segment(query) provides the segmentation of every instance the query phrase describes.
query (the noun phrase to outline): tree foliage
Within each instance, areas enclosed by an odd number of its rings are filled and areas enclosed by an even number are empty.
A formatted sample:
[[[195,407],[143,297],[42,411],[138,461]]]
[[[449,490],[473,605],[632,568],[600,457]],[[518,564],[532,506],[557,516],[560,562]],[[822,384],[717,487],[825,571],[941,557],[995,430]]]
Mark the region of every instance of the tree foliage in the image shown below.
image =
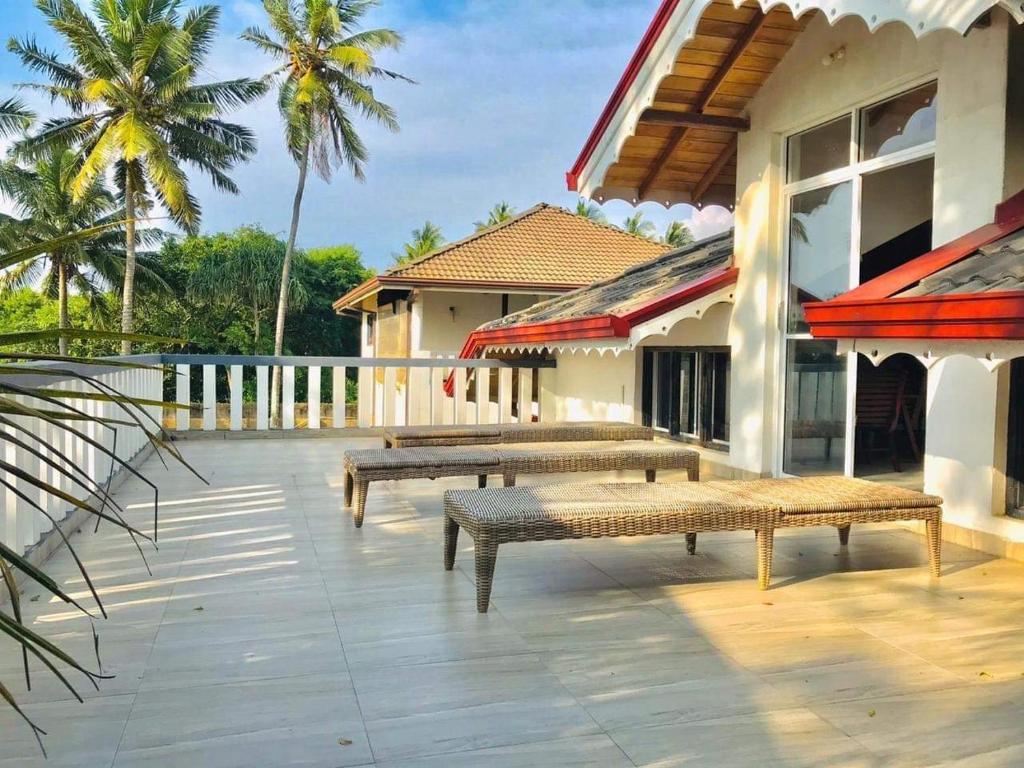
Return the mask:
[[[392,255],[393,261],[396,266],[412,262],[438,249],[446,243],[445,237],[438,226],[427,220],[422,227],[413,230],[409,241],[404,244],[402,253],[396,253]]]
[[[680,248],[695,242],[695,238],[692,233],[688,225],[682,221],[671,221],[667,227],[662,239],[664,243],[674,248]]]
[[[501,201],[493,206],[485,220],[479,220],[473,223],[477,232],[503,223],[513,218],[516,214],[516,209],[508,201]]]

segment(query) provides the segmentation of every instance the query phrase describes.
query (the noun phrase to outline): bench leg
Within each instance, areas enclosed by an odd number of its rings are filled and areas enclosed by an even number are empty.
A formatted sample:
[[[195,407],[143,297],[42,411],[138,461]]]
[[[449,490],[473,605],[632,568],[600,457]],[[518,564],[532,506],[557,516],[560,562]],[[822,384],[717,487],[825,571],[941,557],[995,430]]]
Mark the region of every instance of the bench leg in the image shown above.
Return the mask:
[[[453,570],[456,556],[459,527],[458,523],[449,517],[445,515],[444,524],[444,566],[445,570],[449,571]]]
[[[478,488],[482,489],[487,487],[487,475],[478,475]]]
[[[846,525],[838,527],[838,533],[841,546],[846,546],[848,545],[851,527],[851,525]]]
[[[941,576],[941,519],[930,519],[926,521],[926,535],[928,547],[930,571],[935,578]]]
[[[356,528],[361,528],[363,524],[367,496],[368,492],[369,482],[362,480],[355,480],[353,492],[353,520]]]
[[[498,545],[482,535],[478,535],[475,541],[475,565],[477,608],[479,613],[486,613],[488,609],[498,549]]]
[[[697,533],[686,533],[686,542],[687,550],[689,555],[695,555],[696,550],[697,538]]]
[[[514,487],[516,484],[516,475],[513,473],[505,473],[503,476],[503,483],[504,487]]]
[[[656,482],[656,476],[657,472],[653,469],[646,469],[645,472],[645,478],[647,483],[652,483]]]
[[[699,482],[700,478],[699,460],[696,465],[691,467],[687,468],[687,476],[689,482]]]
[[[763,590],[768,589],[770,584],[773,549],[773,538],[774,532],[773,528],[766,528],[756,530],[757,562],[757,566],[759,587]]]
[[[353,479],[351,473],[346,471],[344,477],[344,507],[349,509],[352,505],[353,493]]]

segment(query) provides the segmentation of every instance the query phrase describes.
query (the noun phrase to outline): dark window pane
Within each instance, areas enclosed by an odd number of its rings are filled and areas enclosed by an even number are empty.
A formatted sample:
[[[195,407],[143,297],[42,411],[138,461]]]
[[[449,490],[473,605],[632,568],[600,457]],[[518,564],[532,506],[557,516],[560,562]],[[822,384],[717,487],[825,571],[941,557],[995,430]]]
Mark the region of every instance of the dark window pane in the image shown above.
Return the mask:
[[[1007,487],[1007,513],[1013,517],[1024,518],[1024,357],[1011,361],[1007,442],[1007,465],[1006,469]]]
[[[924,86],[868,108],[862,114],[861,158],[868,160],[935,140],[937,96],[937,84],[933,82]]]
[[[851,116],[847,115],[841,118],[790,137],[788,141],[788,182],[794,182],[813,177],[849,165],[851,158]]]
[[[841,474],[844,469],[846,402],[846,357],[837,356],[835,342],[815,340],[790,340],[787,350],[784,456],[783,471],[794,475]]]
[[[729,405],[729,395],[731,368],[730,354],[723,352],[709,353],[707,369],[711,377],[709,399],[710,397],[710,417],[709,434],[714,441],[729,442],[729,424],[730,420]]]
[[[852,187],[849,181],[834,186],[807,192],[794,196],[791,202],[788,330],[792,333],[806,332],[808,327],[804,319],[802,304],[809,301],[827,300],[848,289],[850,280]]]
[[[671,397],[672,385],[672,376],[671,353],[664,351],[660,351],[655,354],[656,364],[655,373],[656,389],[656,414],[655,427],[670,431],[672,419],[672,401]]]
[[[680,368],[680,402],[681,420],[680,429],[682,433],[693,436],[697,434],[697,384],[696,377],[697,367],[696,362],[697,354],[692,352],[682,353]]]

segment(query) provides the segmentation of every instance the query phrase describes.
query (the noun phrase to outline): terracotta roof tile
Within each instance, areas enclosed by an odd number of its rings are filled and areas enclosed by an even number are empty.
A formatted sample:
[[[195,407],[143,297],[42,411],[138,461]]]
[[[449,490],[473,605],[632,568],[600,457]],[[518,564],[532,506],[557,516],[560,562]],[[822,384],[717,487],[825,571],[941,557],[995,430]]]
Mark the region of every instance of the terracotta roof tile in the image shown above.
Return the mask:
[[[390,269],[383,275],[391,279],[495,283],[521,283],[525,285],[563,285],[567,287],[586,285],[619,273],[637,264],[648,261],[666,252],[668,246],[626,233],[612,226],[591,221],[558,207],[540,203],[506,222],[445,246],[415,262]]]

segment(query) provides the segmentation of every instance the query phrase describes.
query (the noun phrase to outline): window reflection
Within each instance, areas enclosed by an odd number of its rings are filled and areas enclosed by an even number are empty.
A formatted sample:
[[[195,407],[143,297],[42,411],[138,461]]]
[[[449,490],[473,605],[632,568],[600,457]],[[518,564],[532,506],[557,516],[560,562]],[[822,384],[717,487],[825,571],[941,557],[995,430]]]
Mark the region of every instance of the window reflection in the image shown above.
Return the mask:
[[[869,160],[926,143],[935,140],[937,101],[937,83],[933,82],[864,110],[862,117],[861,155],[863,160]]]
[[[818,340],[790,340],[787,346],[785,431],[783,472],[796,475],[836,474],[844,471],[846,420],[846,357],[837,355],[835,342]]]
[[[850,274],[852,185],[849,181],[833,186],[807,192],[794,196],[791,205],[790,240],[789,307],[788,329],[790,333],[806,332],[808,327],[804,319],[803,303],[810,301],[828,300],[849,288]]]

